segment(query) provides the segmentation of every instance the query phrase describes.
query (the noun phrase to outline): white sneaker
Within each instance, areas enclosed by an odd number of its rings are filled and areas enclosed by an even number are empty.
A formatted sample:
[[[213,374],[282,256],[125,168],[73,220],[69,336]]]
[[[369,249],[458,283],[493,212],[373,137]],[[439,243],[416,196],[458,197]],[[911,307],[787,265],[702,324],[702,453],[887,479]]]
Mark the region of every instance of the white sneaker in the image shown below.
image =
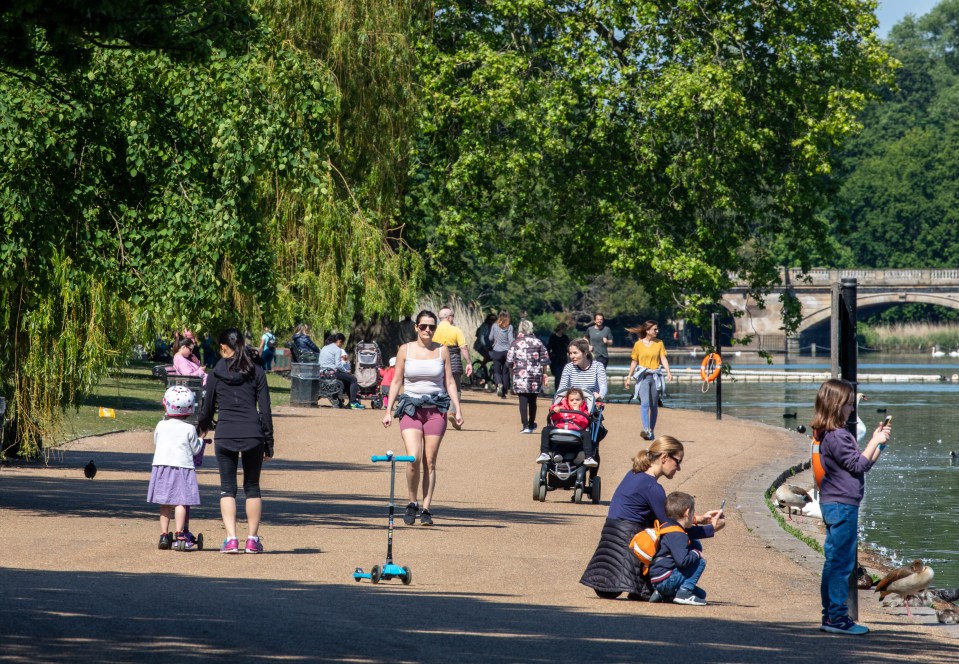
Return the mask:
[[[529,427],[525,427],[519,432],[522,434],[529,434],[531,433],[531,429]]]
[[[592,457],[588,457],[584,460],[583,465],[587,467],[596,467],[598,466],[598,462]]]
[[[537,459],[536,458],[536,463],[541,464],[547,463],[551,461],[551,456],[547,453],[541,453]]]

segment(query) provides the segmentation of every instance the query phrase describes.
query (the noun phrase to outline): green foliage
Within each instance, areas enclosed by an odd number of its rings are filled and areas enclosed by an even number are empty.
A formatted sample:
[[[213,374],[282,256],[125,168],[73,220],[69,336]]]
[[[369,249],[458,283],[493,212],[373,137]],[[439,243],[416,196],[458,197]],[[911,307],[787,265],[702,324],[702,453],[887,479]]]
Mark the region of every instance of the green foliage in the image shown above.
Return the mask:
[[[832,217],[834,232],[849,249],[842,267],[919,268],[954,267],[959,261],[959,224],[956,188],[959,161],[959,60],[955,54],[959,39],[955,27],[959,21],[959,0],[945,0],[919,20],[908,17],[891,30],[887,49],[901,64],[894,84],[881,89],[881,100],[870,104],[860,116],[864,129],[842,155],[840,170],[846,177]]]
[[[793,256],[809,257],[810,248],[825,244],[827,225],[817,213],[834,193],[830,178],[836,145],[857,129],[855,118],[871,90],[887,79],[890,62],[874,37],[874,4],[851,0],[821,0],[786,6],[773,3],[604,1],[580,4],[547,0],[471,2],[439,2],[419,44],[424,107],[420,136],[413,150],[412,180],[406,216],[414,222],[411,238],[435,273],[467,274],[471,263],[490,262],[504,274],[528,274],[538,279],[560,261],[577,277],[595,274],[606,267],[638,278],[654,303],[679,307],[687,315],[701,314],[729,284],[729,271],[746,276],[759,291],[774,278],[776,241]]]
[[[278,329],[300,320],[323,326],[348,322],[356,312],[390,314],[412,306],[416,296],[419,261],[388,244],[383,227],[352,196],[332,163],[340,98],[330,70],[260,24],[227,50],[214,48],[203,63],[182,62],[163,54],[126,50],[99,50],[84,70],[63,70],[58,62],[41,60],[36,71],[0,73],[0,289],[4,314],[0,355],[4,393],[9,396],[26,452],[56,431],[62,407],[75,403],[130,346],[134,336],[176,324],[207,330],[226,323],[254,327],[265,317]]]

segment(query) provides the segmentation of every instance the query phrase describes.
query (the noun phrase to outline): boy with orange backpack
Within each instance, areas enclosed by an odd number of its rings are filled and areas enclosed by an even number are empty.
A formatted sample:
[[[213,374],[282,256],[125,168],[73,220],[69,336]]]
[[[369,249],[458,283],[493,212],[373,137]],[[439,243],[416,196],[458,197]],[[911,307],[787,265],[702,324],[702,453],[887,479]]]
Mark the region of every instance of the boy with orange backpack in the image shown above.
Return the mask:
[[[659,544],[657,552],[650,565],[650,579],[655,591],[650,601],[670,600],[675,603],[696,606],[706,606],[706,592],[697,585],[706,565],[700,542],[689,537],[686,530],[695,523],[695,500],[691,495],[681,492],[672,492],[667,496],[665,508],[667,519],[659,526]]]

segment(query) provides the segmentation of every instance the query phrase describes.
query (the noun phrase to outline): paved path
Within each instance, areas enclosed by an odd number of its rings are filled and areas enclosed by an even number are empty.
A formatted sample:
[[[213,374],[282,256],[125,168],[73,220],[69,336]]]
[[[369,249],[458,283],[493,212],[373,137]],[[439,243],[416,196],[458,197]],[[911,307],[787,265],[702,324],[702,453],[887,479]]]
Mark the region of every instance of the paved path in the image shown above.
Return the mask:
[[[79,660],[146,661],[199,659],[379,662],[631,662],[676,656],[701,662],[956,662],[959,643],[938,626],[921,625],[880,610],[873,594],[862,595],[861,619],[875,631],[864,639],[819,633],[819,573],[794,562],[795,552],[783,552],[772,518],[762,513],[761,489],[782,469],[803,458],[807,449],[801,438],[784,431],[688,411],[662,410],[659,432],[676,435],[687,443],[683,470],[664,486],[693,493],[700,509],[716,508],[725,496],[731,524],[705,547],[709,566],[701,584],[709,592],[710,606],[698,607],[601,600],[577,581],[596,544],[610,496],[640,446],[637,406],[610,405],[606,419],[611,432],[603,445],[604,504],[571,504],[568,492],[551,493],[544,504],[531,501],[539,436],[520,436],[516,401],[466,394],[466,431],[450,431],[441,451],[434,528],[398,526],[395,541],[396,561],[413,569],[414,584],[353,582],[352,569],[383,562],[389,468],[369,461],[370,454],[402,449],[398,429],[383,430],[380,412],[288,409],[277,415],[277,455],[264,473],[266,556],[225,556],[212,551],[185,554],[156,550],[157,515],[145,501],[152,449],[150,432],[124,433],[77,442],[47,467],[5,467],[0,472],[0,660],[14,662]],[[215,505],[216,471],[212,463],[199,472],[204,505],[194,511],[194,524],[212,546],[224,537]],[[84,480],[81,468],[93,457],[101,470],[94,481]]]

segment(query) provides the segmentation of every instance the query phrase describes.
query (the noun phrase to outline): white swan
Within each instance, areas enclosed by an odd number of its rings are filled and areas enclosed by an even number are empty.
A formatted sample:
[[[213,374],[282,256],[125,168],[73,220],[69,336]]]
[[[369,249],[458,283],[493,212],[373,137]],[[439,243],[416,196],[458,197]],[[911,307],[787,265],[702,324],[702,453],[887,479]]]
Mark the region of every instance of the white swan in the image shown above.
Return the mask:
[[[934,345],[932,349],[932,357],[938,358],[946,355],[946,353],[942,351],[938,350],[938,346]]]
[[[948,352],[949,357],[955,358],[959,357],[959,349],[955,350]]]

